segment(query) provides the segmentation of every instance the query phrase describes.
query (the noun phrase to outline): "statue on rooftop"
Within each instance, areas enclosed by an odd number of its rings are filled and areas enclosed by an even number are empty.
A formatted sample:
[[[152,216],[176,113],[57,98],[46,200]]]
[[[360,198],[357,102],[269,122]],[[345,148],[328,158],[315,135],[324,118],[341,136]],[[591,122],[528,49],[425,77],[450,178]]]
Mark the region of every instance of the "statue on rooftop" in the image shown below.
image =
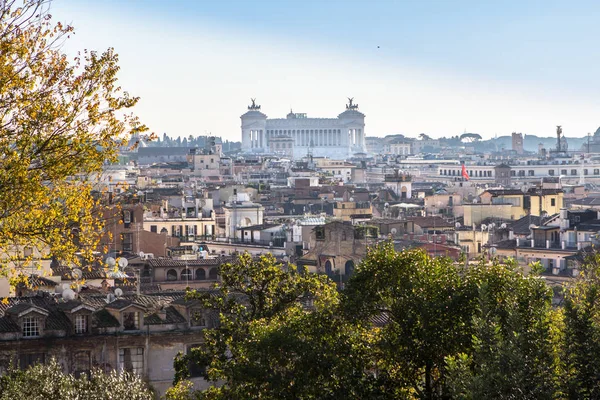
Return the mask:
[[[358,104],[353,104],[353,99],[355,98],[348,98],[349,102],[346,106],[346,109],[349,110],[356,110],[358,108]]]
[[[261,106],[256,104],[255,100],[256,100],[255,98],[251,98],[251,100],[252,104],[248,106],[248,110],[260,110]]]

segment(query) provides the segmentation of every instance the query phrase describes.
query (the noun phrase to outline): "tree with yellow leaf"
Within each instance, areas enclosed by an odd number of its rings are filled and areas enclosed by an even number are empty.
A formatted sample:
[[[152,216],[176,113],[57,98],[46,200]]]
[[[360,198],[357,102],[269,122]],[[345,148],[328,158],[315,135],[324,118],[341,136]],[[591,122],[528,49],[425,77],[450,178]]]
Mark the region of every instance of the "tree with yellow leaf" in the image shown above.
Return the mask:
[[[118,57],[112,48],[101,53],[86,50],[71,59],[61,51],[61,46],[73,33],[73,27],[52,21],[47,0],[7,0],[0,3],[0,252],[0,270],[5,273],[32,265],[35,258],[53,256],[66,263],[77,263],[92,258],[102,232],[102,220],[98,211],[99,201],[93,197],[91,177],[101,173],[103,165],[116,161],[120,147],[125,145],[132,134],[146,131],[146,127],[129,111],[139,100],[121,89],[117,82]]]

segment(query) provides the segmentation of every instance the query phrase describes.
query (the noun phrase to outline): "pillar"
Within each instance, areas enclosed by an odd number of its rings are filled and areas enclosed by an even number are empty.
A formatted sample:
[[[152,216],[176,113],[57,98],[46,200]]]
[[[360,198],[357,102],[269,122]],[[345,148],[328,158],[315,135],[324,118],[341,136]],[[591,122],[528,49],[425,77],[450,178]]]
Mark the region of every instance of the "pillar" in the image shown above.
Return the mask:
[[[263,130],[259,130],[260,146],[260,148],[264,148],[264,145],[266,141],[264,139],[264,132]]]

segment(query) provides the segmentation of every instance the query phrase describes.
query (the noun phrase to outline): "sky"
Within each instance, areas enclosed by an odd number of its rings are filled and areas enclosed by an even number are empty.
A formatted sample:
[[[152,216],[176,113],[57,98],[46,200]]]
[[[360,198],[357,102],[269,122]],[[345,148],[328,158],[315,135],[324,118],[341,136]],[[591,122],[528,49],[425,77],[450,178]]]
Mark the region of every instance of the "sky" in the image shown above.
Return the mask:
[[[83,49],[102,50],[113,46],[120,57],[120,85],[141,100],[134,111],[153,133],[180,136],[212,134],[235,142],[241,139],[240,118],[253,97],[270,118],[282,118],[290,111],[307,113],[309,117],[334,117],[343,111],[350,96],[365,115],[367,137],[399,133],[415,137],[421,132],[437,137],[476,132],[487,138],[509,134],[514,131],[541,136],[555,136],[555,125],[562,125],[566,137],[580,137],[600,127],[600,52],[596,51],[600,37],[600,1],[485,1],[292,0],[120,0],[53,0],[51,13],[56,20],[73,24],[76,34],[64,46],[69,55]]]

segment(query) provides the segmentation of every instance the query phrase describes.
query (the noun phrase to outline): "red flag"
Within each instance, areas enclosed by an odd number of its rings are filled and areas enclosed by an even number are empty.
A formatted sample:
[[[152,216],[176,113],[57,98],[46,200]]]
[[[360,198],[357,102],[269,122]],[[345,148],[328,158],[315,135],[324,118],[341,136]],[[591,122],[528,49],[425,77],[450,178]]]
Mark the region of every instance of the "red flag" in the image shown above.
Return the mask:
[[[466,180],[468,181],[470,178],[467,172],[465,164],[463,164],[462,167],[462,175],[465,179]]]

